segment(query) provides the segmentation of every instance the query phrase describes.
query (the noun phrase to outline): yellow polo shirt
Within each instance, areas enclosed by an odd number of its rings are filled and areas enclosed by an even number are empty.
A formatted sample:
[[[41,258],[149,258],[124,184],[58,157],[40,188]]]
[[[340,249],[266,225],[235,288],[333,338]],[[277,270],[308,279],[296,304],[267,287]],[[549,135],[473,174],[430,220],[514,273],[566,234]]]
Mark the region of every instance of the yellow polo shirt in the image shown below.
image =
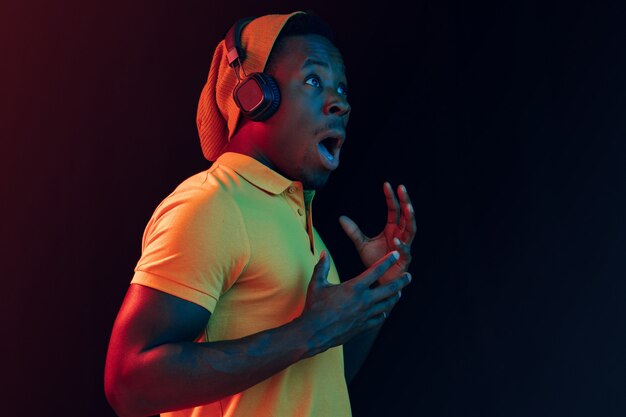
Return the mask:
[[[311,204],[315,191],[303,190],[301,183],[289,180],[249,156],[229,152],[221,155],[208,170],[192,176],[179,185],[156,209],[145,230],[142,247],[142,256],[137,264],[132,282],[160,290],[204,307],[212,313],[205,332],[198,342],[236,339],[288,323],[302,313],[309,281],[322,250],[328,251],[312,223]],[[270,378],[238,394],[204,406],[163,414],[163,416],[278,417],[346,417],[351,415],[349,399],[344,374],[342,347],[340,346],[296,363]],[[328,281],[337,285],[340,281],[331,256],[331,265]]]

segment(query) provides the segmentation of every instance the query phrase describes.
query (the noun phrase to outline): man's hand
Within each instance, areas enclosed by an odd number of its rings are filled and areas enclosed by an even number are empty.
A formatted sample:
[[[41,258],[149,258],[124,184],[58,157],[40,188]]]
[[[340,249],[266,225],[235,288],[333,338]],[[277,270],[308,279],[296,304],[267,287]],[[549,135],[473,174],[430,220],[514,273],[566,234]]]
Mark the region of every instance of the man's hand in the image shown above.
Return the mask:
[[[406,188],[402,184],[398,188],[399,201],[389,183],[384,182],[384,189],[387,205],[387,222],[383,230],[376,236],[371,238],[363,234],[355,222],[346,216],[341,216],[339,220],[342,227],[353,242],[364,264],[368,268],[376,262],[387,253],[395,249],[400,253],[400,258],[378,281],[383,284],[407,271],[411,260],[411,245],[416,232],[416,225],[414,211]]]
[[[401,296],[401,291],[411,280],[410,273],[401,273],[385,284],[373,289],[369,287],[387,273],[398,262],[399,254],[395,251],[388,254],[358,276],[337,285],[330,284],[327,280],[330,267],[330,262],[327,254],[323,251],[314,271],[308,287],[304,311],[298,320],[309,330],[307,339],[310,343],[308,355],[314,355],[334,346],[345,343],[354,336],[362,332],[379,326],[386,319]]]

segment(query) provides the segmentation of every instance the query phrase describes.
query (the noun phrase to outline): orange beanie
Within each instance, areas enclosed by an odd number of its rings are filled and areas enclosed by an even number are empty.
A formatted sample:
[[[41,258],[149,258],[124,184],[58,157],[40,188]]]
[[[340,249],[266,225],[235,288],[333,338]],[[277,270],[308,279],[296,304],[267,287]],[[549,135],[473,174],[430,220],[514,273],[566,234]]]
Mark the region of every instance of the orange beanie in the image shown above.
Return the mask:
[[[240,115],[240,111],[233,98],[233,92],[238,80],[235,71],[228,65],[227,52],[224,39],[216,47],[210,68],[207,81],[200,95],[196,121],[202,149],[205,158],[210,161],[214,161],[220,155],[235,131]],[[285,23],[293,16],[305,12],[295,12],[290,14],[278,14],[261,16],[248,23],[243,29],[241,35],[241,43],[246,55],[242,64],[246,74],[263,71],[274,43]]]

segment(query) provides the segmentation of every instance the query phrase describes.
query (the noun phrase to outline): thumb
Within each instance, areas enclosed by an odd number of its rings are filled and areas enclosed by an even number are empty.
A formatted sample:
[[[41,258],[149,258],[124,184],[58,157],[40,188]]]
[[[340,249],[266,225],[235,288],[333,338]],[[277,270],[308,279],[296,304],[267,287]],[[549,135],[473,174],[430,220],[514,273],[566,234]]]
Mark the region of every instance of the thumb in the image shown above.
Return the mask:
[[[346,216],[341,216],[339,219],[341,226],[345,232],[352,241],[358,247],[362,244],[365,239],[365,236],[357,225],[353,220]]]
[[[316,287],[324,287],[328,285],[328,281],[327,278],[329,273],[330,267],[330,262],[327,255],[326,251],[321,251],[320,258],[314,268],[309,287],[312,285]]]

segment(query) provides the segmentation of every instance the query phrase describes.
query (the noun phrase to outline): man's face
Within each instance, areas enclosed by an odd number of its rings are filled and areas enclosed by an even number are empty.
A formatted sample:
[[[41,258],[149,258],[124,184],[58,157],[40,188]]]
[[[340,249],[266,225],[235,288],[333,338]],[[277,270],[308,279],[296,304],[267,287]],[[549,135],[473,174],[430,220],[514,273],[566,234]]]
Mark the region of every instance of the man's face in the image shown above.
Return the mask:
[[[271,166],[291,180],[301,181],[306,189],[317,189],[324,185],[332,171],[338,167],[340,149],[345,139],[345,130],[348,122],[350,107],[347,101],[347,85],[343,61],[340,53],[326,38],[316,35],[291,36],[283,40],[284,44],[278,56],[274,57],[272,75],[279,85],[281,96],[280,106],[276,113],[263,123],[264,139],[260,145],[262,153],[268,158]]]

